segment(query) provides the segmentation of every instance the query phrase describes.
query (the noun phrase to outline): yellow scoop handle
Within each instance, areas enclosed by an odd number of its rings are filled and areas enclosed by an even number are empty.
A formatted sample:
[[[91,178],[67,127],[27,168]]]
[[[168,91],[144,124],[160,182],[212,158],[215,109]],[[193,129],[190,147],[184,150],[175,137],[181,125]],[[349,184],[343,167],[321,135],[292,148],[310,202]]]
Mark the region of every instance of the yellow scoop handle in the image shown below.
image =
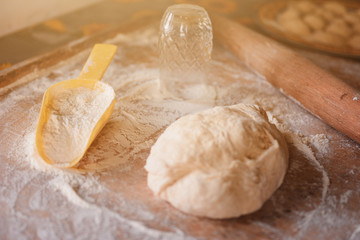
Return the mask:
[[[117,50],[117,46],[109,44],[96,44],[93,48],[78,78],[78,79],[91,80],[101,80],[105,72],[109,65]]]

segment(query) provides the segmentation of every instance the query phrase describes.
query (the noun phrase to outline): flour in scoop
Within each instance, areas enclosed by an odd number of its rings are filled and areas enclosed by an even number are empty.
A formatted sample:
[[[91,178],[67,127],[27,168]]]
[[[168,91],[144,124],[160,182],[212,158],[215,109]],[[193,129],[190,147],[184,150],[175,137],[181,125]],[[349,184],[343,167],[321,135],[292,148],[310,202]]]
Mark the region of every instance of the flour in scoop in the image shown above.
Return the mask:
[[[54,165],[60,167],[65,167],[72,161],[77,158],[82,156],[86,149],[92,131],[103,114],[113,101],[114,93],[110,86],[106,87],[103,89],[99,88],[91,89],[83,87],[80,87],[72,89],[67,89],[57,93],[52,103],[52,107],[48,121],[44,125],[42,136],[43,138],[43,145],[45,153],[53,162]]]

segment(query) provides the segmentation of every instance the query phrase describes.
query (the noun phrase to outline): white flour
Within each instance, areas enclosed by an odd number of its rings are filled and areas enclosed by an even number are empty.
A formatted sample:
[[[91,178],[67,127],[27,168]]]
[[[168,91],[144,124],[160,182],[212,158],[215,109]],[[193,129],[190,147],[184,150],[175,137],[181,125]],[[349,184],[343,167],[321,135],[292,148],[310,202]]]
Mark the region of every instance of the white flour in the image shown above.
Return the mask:
[[[210,239],[218,239],[220,235],[235,231],[246,239],[251,239],[252,233],[243,232],[242,221],[252,227],[254,232],[262,232],[272,239],[303,239],[316,228],[319,239],[346,221],[346,236],[356,240],[359,235],[358,216],[343,207],[357,194],[344,190],[341,199],[334,199],[329,184],[329,174],[323,165],[330,154],[330,141],[324,133],[327,125],[305,111],[244,66],[239,60],[219,46],[215,47],[209,77],[209,85],[202,87],[202,101],[184,101],[171,99],[159,92],[158,72],[156,51],[158,26],[152,26],[126,35],[122,34],[107,42],[119,44],[119,50],[103,79],[115,89],[117,100],[114,111],[109,121],[80,162],[76,169],[62,170],[50,167],[37,160],[34,144],[34,133],[41,104],[41,96],[48,87],[62,80],[76,78],[89,52],[82,53],[67,62],[52,69],[49,74],[16,88],[0,97],[0,115],[3,128],[0,133],[8,137],[0,139],[0,202],[2,206],[0,212],[5,220],[0,220],[0,239],[120,239],[192,239],[200,236],[192,229],[208,229],[205,234],[212,234]],[[232,220],[220,224],[203,219],[192,218],[151,197],[146,186],[146,176],[143,167],[151,146],[167,126],[181,116],[218,105],[229,105],[241,102],[260,105],[268,112],[272,121],[285,136],[289,143],[291,155],[289,169],[283,185],[265,205],[258,215],[241,218],[239,222]],[[343,140],[344,149],[352,149],[355,145],[349,140]],[[276,223],[280,221],[290,228],[281,230]],[[344,216],[339,216],[335,211],[344,208]],[[359,173],[355,168],[348,176],[354,176]],[[197,94],[197,90],[190,89],[189,94]],[[316,130],[307,131],[309,124]],[[188,220],[195,227],[187,227]],[[294,199],[293,195],[306,197]],[[301,178],[305,172],[309,178]]]
[[[109,87],[102,89],[98,88],[92,89],[83,87],[64,89],[66,90],[54,94],[48,120],[44,125],[42,134],[44,151],[48,158],[53,161],[54,165],[58,167],[66,166],[74,160],[82,156],[86,149],[92,130],[103,114],[110,105],[114,96],[113,90]]]

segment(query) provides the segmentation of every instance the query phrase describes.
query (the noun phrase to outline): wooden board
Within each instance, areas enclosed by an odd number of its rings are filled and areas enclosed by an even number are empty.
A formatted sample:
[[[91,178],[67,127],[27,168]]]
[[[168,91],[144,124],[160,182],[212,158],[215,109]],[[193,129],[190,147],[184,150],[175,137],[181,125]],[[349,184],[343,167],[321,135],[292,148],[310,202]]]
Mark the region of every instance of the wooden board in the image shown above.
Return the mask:
[[[359,215],[360,184],[360,146],[307,112],[253,73],[236,57],[217,43],[214,48],[211,79],[216,89],[217,96],[209,102],[195,103],[156,98],[157,69],[156,32],[158,21],[149,26],[137,27],[108,41],[119,45],[119,51],[103,80],[114,87],[118,98],[113,116],[78,167],[70,172],[45,167],[38,163],[33,155],[33,132],[40,107],[42,94],[50,84],[78,75],[90,49],[74,53],[72,58],[58,58],[63,62],[19,81],[26,82],[1,92],[0,101],[1,110],[0,141],[0,212],[2,216],[0,238],[5,239],[25,238],[30,239],[70,239],[77,238],[100,239],[353,239],[360,239]],[[153,195],[146,185],[146,173],[143,168],[151,146],[167,125],[184,114],[214,105],[228,105],[240,102],[257,102],[278,119],[289,144],[290,152],[290,164],[284,183],[259,211],[236,219],[216,220],[195,217],[182,213]],[[303,51],[297,51],[359,89],[360,78],[358,74],[359,62],[341,59]]]

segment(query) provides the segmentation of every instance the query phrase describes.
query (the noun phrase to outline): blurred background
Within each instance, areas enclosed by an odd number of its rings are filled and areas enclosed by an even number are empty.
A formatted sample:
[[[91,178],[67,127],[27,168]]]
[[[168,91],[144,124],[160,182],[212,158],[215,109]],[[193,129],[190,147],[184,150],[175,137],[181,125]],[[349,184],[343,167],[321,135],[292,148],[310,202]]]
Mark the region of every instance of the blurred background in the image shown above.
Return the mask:
[[[161,18],[162,14],[169,5],[180,3],[192,3],[203,6],[209,11],[214,11],[237,18],[244,18],[246,23],[249,19],[249,14],[255,11],[248,11],[253,9],[257,3],[265,1],[261,0],[195,0],[191,1],[187,0],[79,0],[75,1],[67,0],[35,0],[30,2],[25,0],[14,0],[12,1],[2,1],[0,11],[0,71],[9,68],[18,63],[53,50],[79,39],[89,37],[109,31],[119,25],[128,23],[148,17]],[[241,10],[244,16],[237,10]],[[147,25],[146,20],[143,25]]]
[[[11,67],[16,64],[54,50],[77,40],[108,32],[122,24],[130,24],[137,20],[147,25],[147,17],[160,19],[165,9],[170,5],[178,3],[192,3],[202,6],[208,11],[214,12],[225,15],[235,21],[296,47],[308,47],[320,50],[325,53],[334,53],[343,57],[360,57],[360,1],[316,0],[312,1],[302,0],[213,0],[78,0],[74,1],[68,0],[35,0],[30,2],[25,0],[1,1],[0,14],[0,71]],[[339,6],[322,7],[327,3],[340,3],[346,12],[339,12]],[[317,9],[306,12],[310,5],[315,5]],[[321,14],[326,13],[326,20]],[[313,25],[319,29],[312,29]],[[312,13],[317,12],[316,16]],[[304,37],[305,32],[308,36]]]
[[[37,0],[31,1],[31,5],[28,0],[14,0],[10,1],[2,1],[0,11],[0,36],[5,36],[3,35],[9,34],[21,29],[43,21],[47,19],[53,18],[58,16],[81,8],[101,1],[102,0],[78,0],[74,1],[70,0]]]

